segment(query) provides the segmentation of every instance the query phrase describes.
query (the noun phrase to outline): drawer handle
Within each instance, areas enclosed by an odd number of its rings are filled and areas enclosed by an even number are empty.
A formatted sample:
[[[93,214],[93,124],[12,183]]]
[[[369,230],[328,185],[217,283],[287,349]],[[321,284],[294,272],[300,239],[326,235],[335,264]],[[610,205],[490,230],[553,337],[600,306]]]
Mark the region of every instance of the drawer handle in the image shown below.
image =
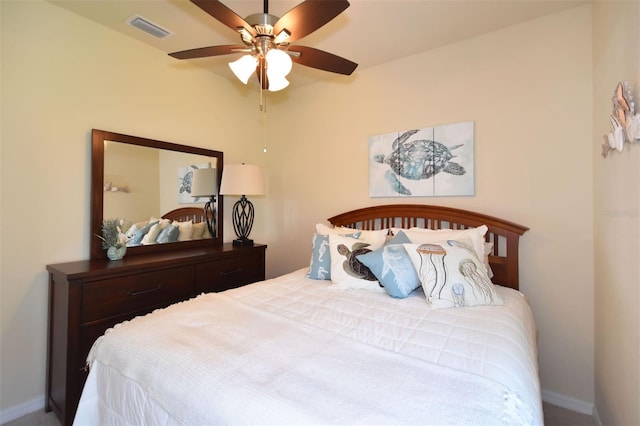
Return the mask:
[[[159,291],[162,287],[162,285],[161,285],[156,286],[156,287],[144,290],[134,291],[127,292],[128,296],[136,296],[154,292],[157,291]]]
[[[242,268],[240,267],[238,268],[233,270],[227,271],[222,271],[218,274],[223,275],[229,275],[237,273],[242,271]]]

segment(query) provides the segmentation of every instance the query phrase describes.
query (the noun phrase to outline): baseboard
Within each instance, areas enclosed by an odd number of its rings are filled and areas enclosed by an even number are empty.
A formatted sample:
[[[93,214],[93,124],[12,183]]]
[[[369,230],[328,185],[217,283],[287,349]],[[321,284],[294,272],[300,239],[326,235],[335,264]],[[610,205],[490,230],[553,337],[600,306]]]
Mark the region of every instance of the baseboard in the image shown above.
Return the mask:
[[[594,425],[597,426],[601,426],[603,425],[598,413],[597,408],[595,405],[593,411]]]
[[[44,410],[45,404],[45,396],[43,395],[39,397],[16,406],[5,409],[0,412],[0,425],[11,421],[30,413],[40,410]]]
[[[550,391],[544,390],[542,392],[542,400],[550,404],[588,415],[594,415],[594,407],[593,403],[589,403],[578,399]]]

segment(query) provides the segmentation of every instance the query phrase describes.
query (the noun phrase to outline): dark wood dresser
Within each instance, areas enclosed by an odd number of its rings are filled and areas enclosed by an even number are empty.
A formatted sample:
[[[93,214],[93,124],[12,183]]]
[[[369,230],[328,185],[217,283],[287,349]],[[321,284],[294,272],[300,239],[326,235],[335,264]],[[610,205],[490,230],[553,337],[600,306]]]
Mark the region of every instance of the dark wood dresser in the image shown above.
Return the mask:
[[[83,386],[87,376],[86,359],[93,342],[109,328],[118,323],[206,292],[222,291],[265,279],[265,261],[266,245],[256,245],[252,247],[233,247],[230,243],[206,248],[127,257],[120,261],[90,260],[48,265],[49,278],[49,321],[46,402],[46,411],[53,410],[64,425],[70,425],[73,421]]]

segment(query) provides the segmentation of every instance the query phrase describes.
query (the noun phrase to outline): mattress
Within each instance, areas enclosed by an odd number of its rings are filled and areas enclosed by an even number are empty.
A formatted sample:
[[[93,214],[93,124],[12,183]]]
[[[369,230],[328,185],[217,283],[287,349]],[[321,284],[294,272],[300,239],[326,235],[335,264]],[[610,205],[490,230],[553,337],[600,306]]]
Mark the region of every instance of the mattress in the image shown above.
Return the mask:
[[[76,415],[74,424],[488,424],[543,424],[538,374],[535,324],[524,295],[514,290],[496,286],[505,305],[431,310],[420,288],[405,299],[394,299],[383,293],[359,289],[337,290],[330,282],[307,279],[306,268],[277,278],[220,293],[209,293],[118,325],[96,341],[89,356],[90,371]]]

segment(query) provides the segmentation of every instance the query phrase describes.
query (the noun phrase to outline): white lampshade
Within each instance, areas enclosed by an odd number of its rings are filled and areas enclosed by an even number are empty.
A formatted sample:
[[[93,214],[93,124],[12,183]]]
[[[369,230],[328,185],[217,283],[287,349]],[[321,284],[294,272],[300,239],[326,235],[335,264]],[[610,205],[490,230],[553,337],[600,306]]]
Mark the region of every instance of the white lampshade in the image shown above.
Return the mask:
[[[267,74],[270,75],[270,74],[279,76],[283,78],[287,76],[290,72],[292,68],[292,62],[291,58],[288,54],[281,50],[277,49],[270,49],[267,53],[265,58],[267,62]]]
[[[257,60],[254,56],[250,55],[245,55],[235,61],[229,63],[229,66],[239,80],[246,84],[247,84],[248,80],[255,71],[257,66]]]
[[[250,164],[236,164],[234,165],[225,165],[223,171],[220,193],[224,195],[264,195],[264,181],[262,171],[259,166]]]
[[[193,171],[193,177],[191,189],[191,197],[206,197],[215,196],[217,193],[217,170],[214,168],[201,168]]]
[[[273,76],[267,71],[268,82],[269,82],[268,90],[273,92],[281,90],[285,88],[289,85],[289,81],[286,78],[278,76]]]

